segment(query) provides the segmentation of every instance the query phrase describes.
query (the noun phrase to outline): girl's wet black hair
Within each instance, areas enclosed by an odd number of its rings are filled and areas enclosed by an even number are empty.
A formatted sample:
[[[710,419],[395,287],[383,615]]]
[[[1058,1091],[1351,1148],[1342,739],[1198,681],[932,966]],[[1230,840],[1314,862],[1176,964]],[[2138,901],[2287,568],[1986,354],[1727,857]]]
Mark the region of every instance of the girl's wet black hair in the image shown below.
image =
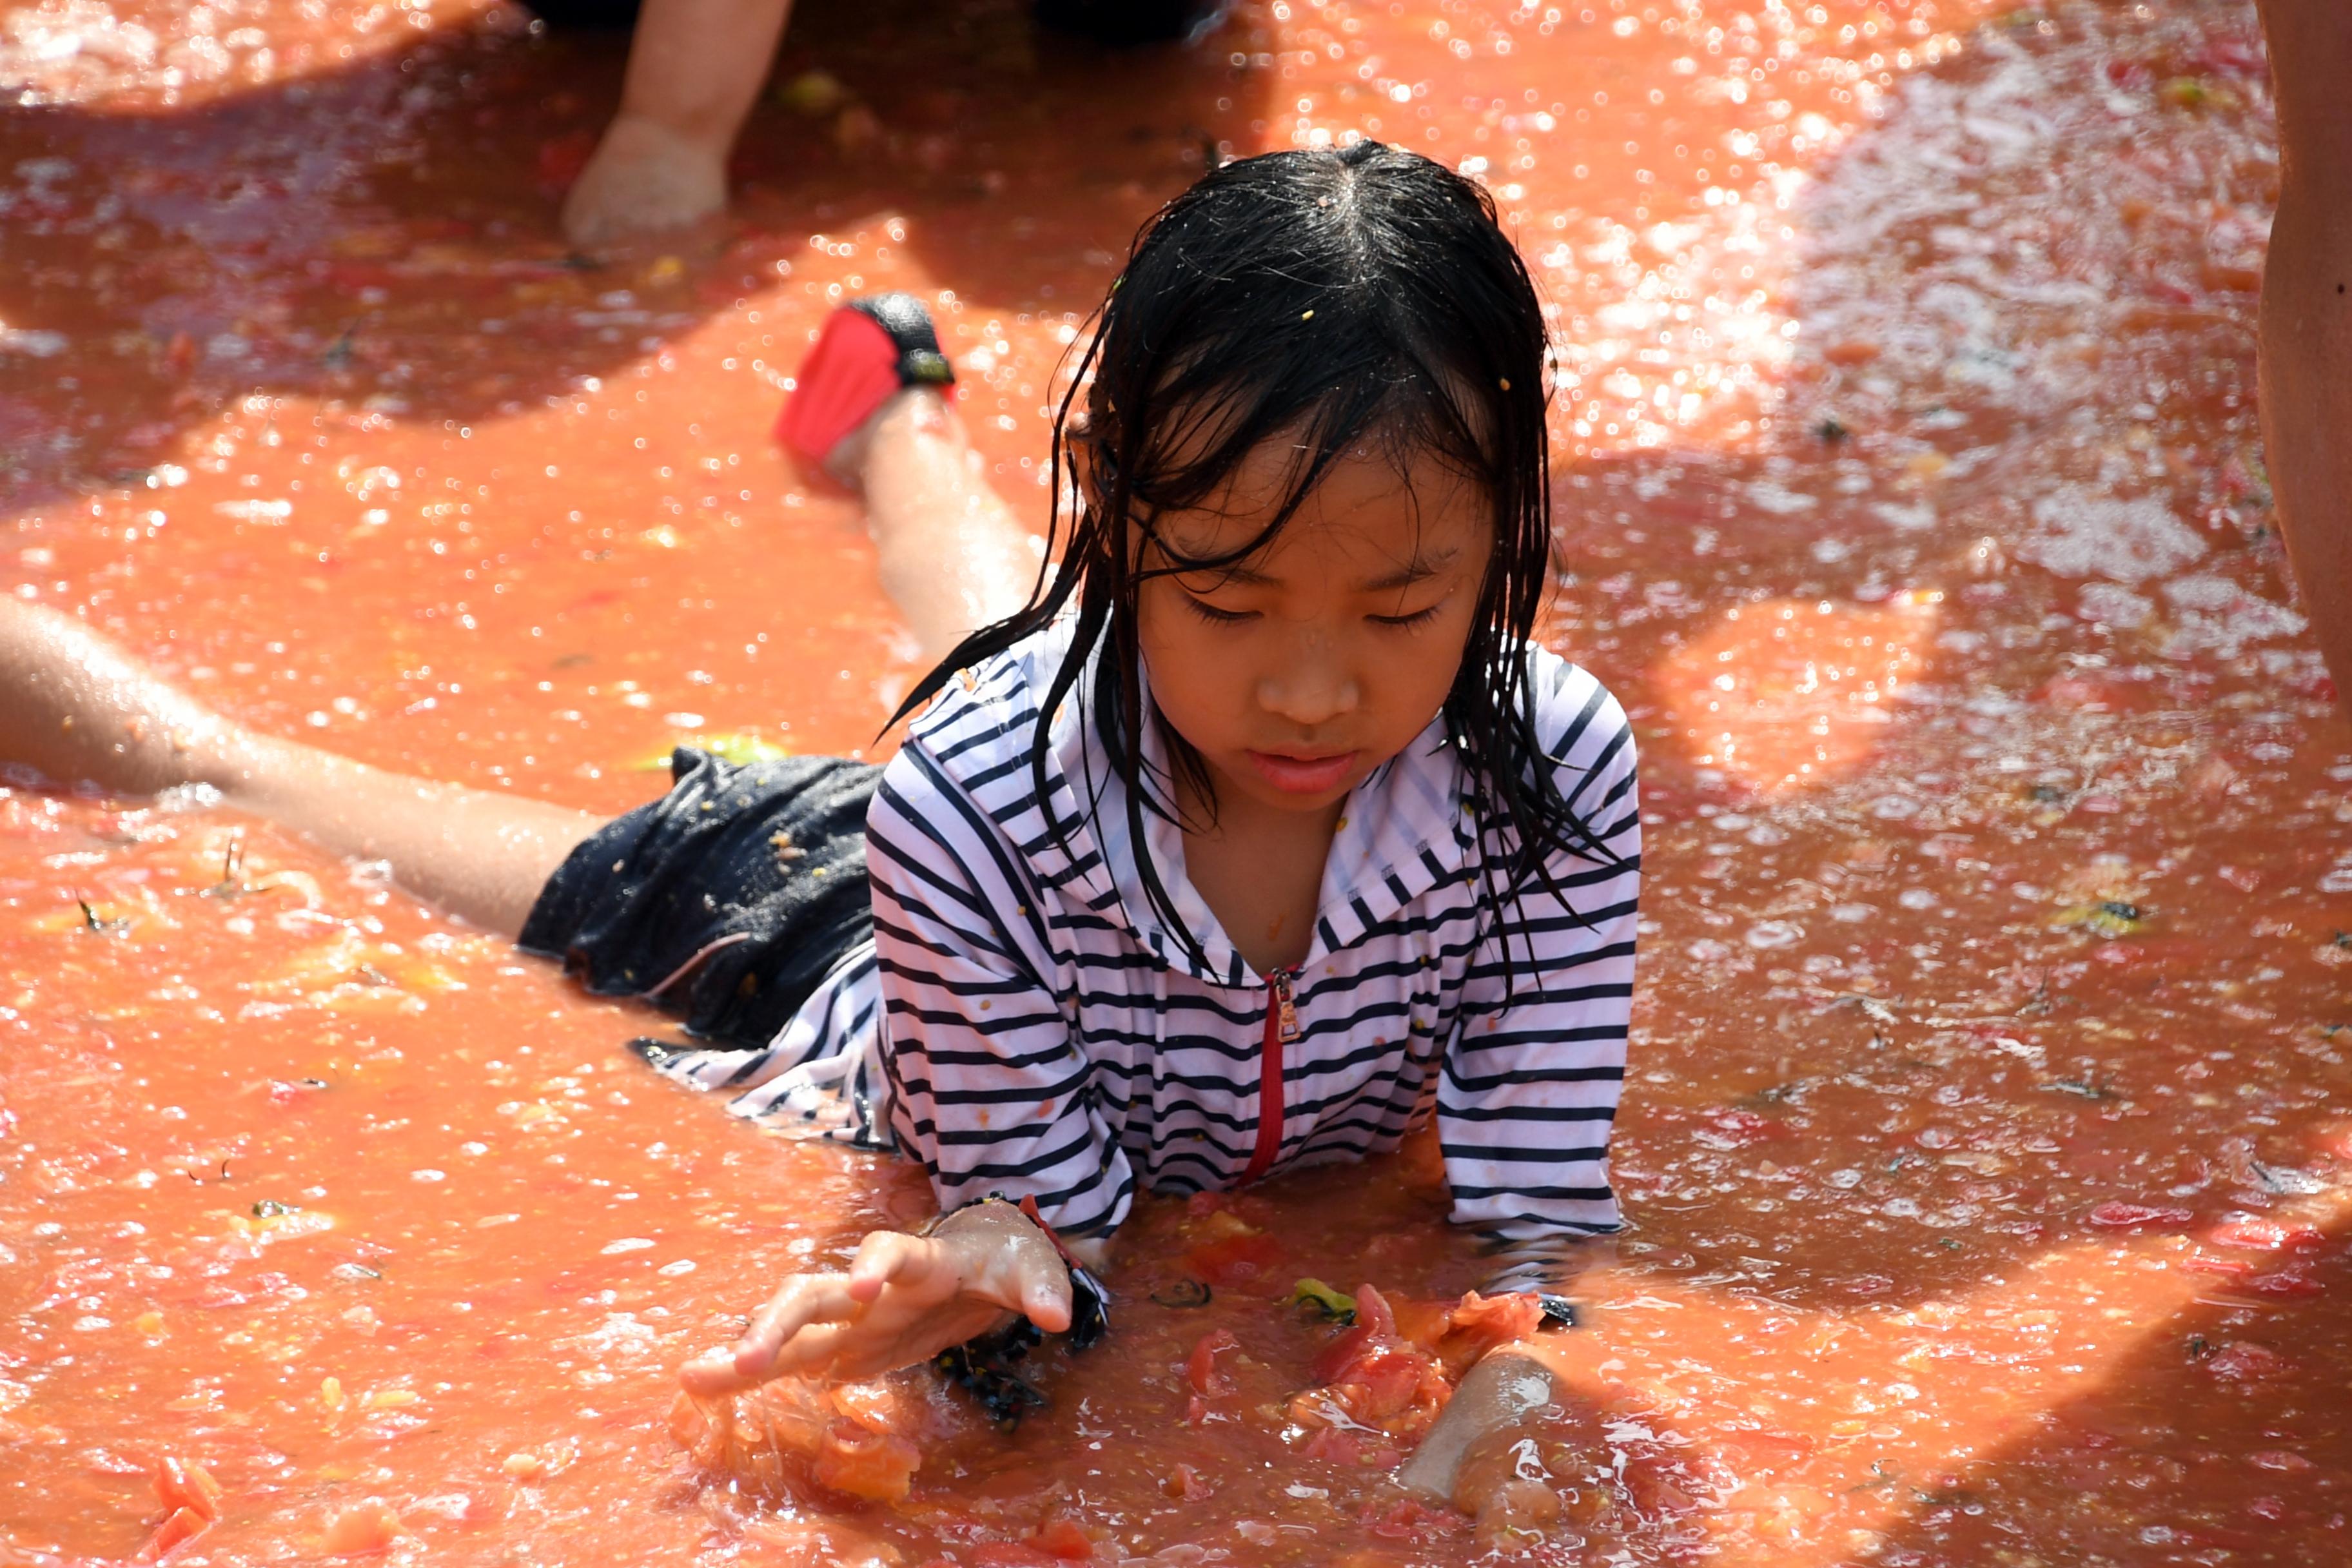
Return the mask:
[[[1078,699],[1121,780],[1145,893],[1162,923],[1202,957],[1144,847],[1143,810],[1178,818],[1173,779],[1146,778],[1136,604],[1139,585],[1152,575],[1231,567],[1271,541],[1337,458],[1370,440],[1399,460],[1427,452],[1479,485],[1490,501],[1496,539],[1458,675],[1441,711],[1466,772],[1473,820],[1511,847],[1501,862],[1481,855],[1493,907],[1534,883],[1558,893],[1546,867],[1558,851],[1615,860],[1560,793],[1535,731],[1521,641],[1529,637],[1551,576],[1552,542],[1543,375],[1547,332],[1536,291],[1484,188],[1423,156],[1366,140],[1341,150],[1273,153],[1222,165],[1169,204],[1141,231],[1079,363],[1055,424],[1049,552],[1062,554],[1023,611],[970,636],[918,685],[892,722],[919,708],[959,669],[1009,648],[1075,606],[1071,648],[1038,703],[1048,716],[1094,671]],[[1276,437],[1298,449],[1281,505],[1256,538],[1212,559],[1181,555],[1152,524],[1164,511],[1213,504],[1249,452]],[[1171,766],[1213,801],[1202,758],[1170,726],[1162,729]],[[1046,801],[1050,724],[1038,724],[1030,761],[1040,803]],[[1055,822],[1065,847],[1075,821]],[[1076,498],[1064,516],[1065,475]]]

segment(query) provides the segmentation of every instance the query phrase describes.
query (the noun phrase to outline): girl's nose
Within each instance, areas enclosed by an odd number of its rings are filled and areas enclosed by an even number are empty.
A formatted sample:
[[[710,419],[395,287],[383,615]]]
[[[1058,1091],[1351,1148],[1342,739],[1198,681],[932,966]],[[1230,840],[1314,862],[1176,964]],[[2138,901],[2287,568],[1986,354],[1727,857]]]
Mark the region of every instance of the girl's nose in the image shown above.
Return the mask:
[[[1256,684],[1259,704],[1265,711],[1303,729],[1314,729],[1353,712],[1359,705],[1361,692],[1352,672],[1332,657],[1328,647],[1298,647],[1283,667],[1264,671]]]

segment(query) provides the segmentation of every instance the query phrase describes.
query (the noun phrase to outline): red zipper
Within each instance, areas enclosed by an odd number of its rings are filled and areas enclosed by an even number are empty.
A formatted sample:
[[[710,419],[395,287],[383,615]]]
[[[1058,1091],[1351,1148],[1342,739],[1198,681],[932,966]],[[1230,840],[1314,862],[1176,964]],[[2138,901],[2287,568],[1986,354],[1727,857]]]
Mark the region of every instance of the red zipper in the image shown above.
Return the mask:
[[[1300,1037],[1292,985],[1297,971],[1278,968],[1267,972],[1270,994],[1262,1048],[1259,1120],[1254,1152],[1238,1183],[1250,1184],[1264,1176],[1280,1152],[1285,1117],[1282,1045]]]

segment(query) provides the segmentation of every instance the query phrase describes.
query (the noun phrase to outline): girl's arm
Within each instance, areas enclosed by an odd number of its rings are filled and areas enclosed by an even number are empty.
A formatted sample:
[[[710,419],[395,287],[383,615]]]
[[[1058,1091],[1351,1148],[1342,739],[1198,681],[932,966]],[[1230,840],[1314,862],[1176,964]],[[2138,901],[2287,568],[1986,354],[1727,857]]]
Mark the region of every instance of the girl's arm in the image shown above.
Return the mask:
[[[1599,840],[1599,849],[1556,854],[1548,868],[1556,893],[1538,884],[1502,900],[1471,960],[1459,1016],[1439,1083],[1435,1118],[1455,1223],[1478,1229],[1497,1244],[1502,1262],[1487,1291],[1543,1290],[1556,1283],[1579,1238],[1616,1230],[1620,1217],[1608,1178],[1607,1146],[1623,1078],[1634,973],[1641,845],[1633,734],[1621,708],[1588,673],[1556,664],[1552,689],[1541,697],[1536,722],[1561,795]]]
[[[1633,735],[1619,704],[1586,672],[1564,665],[1538,710],[1538,725],[1562,795],[1593,831],[1606,854],[1558,856],[1549,868],[1563,897],[1535,891],[1503,907],[1474,958],[1462,1017],[1439,1088],[1437,1123],[1456,1222],[1479,1227],[1497,1243],[1498,1267],[1486,1292],[1557,1290],[1579,1268],[1591,1237],[1618,1225],[1606,1164],[1607,1141],[1622,1084],[1631,1007],[1640,875],[1640,833]],[[1452,1499],[1462,1462],[1484,1439],[1545,1408],[1574,1398],[1559,1377],[1561,1335],[1500,1347],[1474,1367],[1402,1475],[1408,1486]]]
[[[1128,1215],[1137,1179],[1103,1112],[1104,1088],[1077,1036],[1061,987],[1082,983],[1058,972],[1040,892],[1024,876],[1021,847],[931,758],[961,740],[968,725],[954,716],[935,731],[927,719],[885,772],[868,815],[867,848],[894,1135],[904,1152],[924,1163],[942,1211],[997,1194],[1034,1199],[1045,1221],[1065,1238],[1107,1237]],[[984,686],[969,703],[970,722],[997,727],[1008,719]]]
[[[684,1377],[690,1391],[717,1394],[787,1373],[852,1380],[921,1361],[1024,1317],[1044,1331],[1066,1331],[1073,1318],[1069,1270],[1053,1239],[1011,1204],[979,1201],[995,1195],[1031,1199],[1082,1265],[1099,1266],[1108,1232],[1125,1217],[1135,1179],[1096,1106],[1091,1071],[1055,994],[1040,975],[1051,961],[1033,890],[1018,880],[1016,854],[971,799],[937,770],[919,736],[887,766],[868,817],[868,860],[884,1012],[891,1131],[903,1151],[924,1163],[946,1218],[930,1236],[868,1235],[848,1271],[788,1279],[736,1347],[692,1363]]]

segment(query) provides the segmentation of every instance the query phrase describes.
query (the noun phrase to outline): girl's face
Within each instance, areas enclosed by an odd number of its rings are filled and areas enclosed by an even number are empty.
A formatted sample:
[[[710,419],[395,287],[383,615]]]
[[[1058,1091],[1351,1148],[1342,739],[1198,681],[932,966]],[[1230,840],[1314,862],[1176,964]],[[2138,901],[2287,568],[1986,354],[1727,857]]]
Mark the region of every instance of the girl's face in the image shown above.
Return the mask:
[[[1495,538],[1486,494],[1433,456],[1399,465],[1391,454],[1363,447],[1336,461],[1270,545],[1230,568],[1154,576],[1139,586],[1137,626],[1152,694],[1164,717],[1205,761],[1222,808],[1243,800],[1286,811],[1321,813],[1412,742],[1437,713],[1456,678]],[[1215,557],[1262,533],[1286,493],[1295,451],[1271,441],[1245,458],[1220,505],[1160,515],[1157,533],[1187,558]],[[1167,559],[1147,544],[1143,566],[1165,566]]]

